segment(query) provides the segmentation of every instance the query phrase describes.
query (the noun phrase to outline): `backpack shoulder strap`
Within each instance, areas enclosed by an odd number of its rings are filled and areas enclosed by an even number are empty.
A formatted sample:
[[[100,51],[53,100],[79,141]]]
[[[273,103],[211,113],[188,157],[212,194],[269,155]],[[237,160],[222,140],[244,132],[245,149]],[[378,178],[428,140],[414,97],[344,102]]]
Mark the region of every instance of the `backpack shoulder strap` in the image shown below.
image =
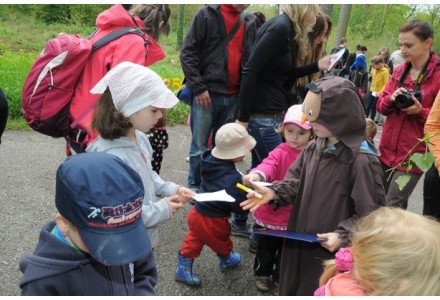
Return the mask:
[[[130,27],[125,27],[111,32],[100,39],[92,45],[92,53],[112,41],[117,39],[122,36],[126,34],[136,34],[144,38],[145,34],[138,28]],[[76,127],[79,123],[95,106],[97,101],[93,101],[93,102],[89,104],[83,112],[72,122],[71,127],[72,129]],[[147,49],[147,42],[146,39],[144,43]],[[96,30],[92,35],[96,33]]]
[[[111,32],[100,39],[93,44],[92,48],[92,52],[93,52],[114,40],[115,40],[122,36],[126,34],[136,34],[142,37],[145,37],[145,35],[139,28],[129,27],[124,27],[117,30]]]
[[[203,69],[209,65],[219,54],[226,46],[233,37],[240,27],[246,15],[245,13],[241,13],[239,18],[230,32],[216,47],[208,56],[202,64],[201,64],[200,68]]]

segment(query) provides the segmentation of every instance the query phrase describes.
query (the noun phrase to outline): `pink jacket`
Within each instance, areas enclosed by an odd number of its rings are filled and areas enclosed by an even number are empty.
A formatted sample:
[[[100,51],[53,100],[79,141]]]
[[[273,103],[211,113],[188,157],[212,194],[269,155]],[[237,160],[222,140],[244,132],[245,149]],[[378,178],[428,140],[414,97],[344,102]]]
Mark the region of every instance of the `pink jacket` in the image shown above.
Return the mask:
[[[440,63],[436,54],[433,52],[427,71],[425,78],[421,86],[422,96],[422,108],[418,115],[409,115],[400,111],[396,111],[394,104],[390,101],[390,97],[398,87],[398,83],[401,76],[408,63],[408,61],[400,65],[395,69],[382,94],[378,99],[377,106],[377,110],[388,117],[384,125],[380,146],[379,144],[380,157],[380,161],[389,167],[393,167],[403,161],[409,152],[417,143],[419,138],[424,137],[424,126],[436,96],[440,88]],[[409,74],[403,82],[403,87],[410,91],[414,90],[415,82],[411,80]],[[424,153],[426,150],[425,144],[422,143],[415,148],[414,153]],[[415,167],[411,169],[411,173],[423,173],[420,169]],[[406,171],[406,167],[399,167],[397,170]]]
[[[339,274],[332,278],[324,285],[319,288],[315,291],[314,296],[366,296],[364,291],[361,288],[358,283],[351,275],[348,271],[347,273],[343,273]]]
[[[71,119],[74,120],[86,110],[90,103],[95,102],[100,98],[100,95],[94,95],[89,92],[95,85],[108,71],[111,68],[123,61],[128,61],[147,66],[166,57],[160,46],[147,34],[145,38],[148,42],[148,55],[147,55],[143,37],[133,34],[127,34],[111,42],[93,53],[86,65],[77,85],[74,97],[71,102],[70,113]],[[135,17],[136,25],[126,10],[118,3],[97,16],[96,25],[99,30],[92,38],[93,43],[105,35],[123,27],[135,27],[144,28],[143,22],[137,17]],[[99,134],[90,128],[90,124],[92,120],[94,108],[79,122],[79,126],[88,131],[88,135],[85,140],[86,145],[89,145]]]
[[[283,180],[284,176],[291,165],[297,158],[301,152],[301,150],[295,149],[290,146],[286,143],[282,143],[269,153],[268,157],[264,159],[262,163],[255,168],[251,170],[251,173],[258,173],[264,176],[266,182],[270,182],[274,181]],[[257,224],[261,225],[269,229],[282,230],[286,230],[287,228],[288,221],[293,205],[289,205],[281,207],[274,211],[274,207],[268,204],[264,204],[257,209],[254,213],[254,217]]]

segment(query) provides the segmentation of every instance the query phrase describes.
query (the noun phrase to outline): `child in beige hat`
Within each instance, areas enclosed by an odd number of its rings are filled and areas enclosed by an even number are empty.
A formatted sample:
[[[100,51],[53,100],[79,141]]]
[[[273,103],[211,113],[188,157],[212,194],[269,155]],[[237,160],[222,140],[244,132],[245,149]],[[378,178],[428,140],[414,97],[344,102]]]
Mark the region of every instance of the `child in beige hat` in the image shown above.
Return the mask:
[[[236,183],[242,183],[242,176],[235,166],[235,162],[242,161],[247,154],[255,147],[256,143],[255,139],[249,135],[244,127],[236,123],[229,123],[222,126],[217,132],[215,138],[215,147],[203,153],[201,163],[201,178],[200,193],[224,191],[235,199],[235,202],[216,201],[196,202],[189,212],[187,218],[189,230],[180,248],[178,256],[178,265],[175,276],[176,280],[192,286],[200,286],[202,282],[201,278],[192,272],[193,260],[199,256],[205,244],[218,254],[220,260],[219,264],[221,271],[234,268],[240,263],[240,254],[233,251],[233,244],[231,238],[231,228],[228,220],[232,212],[239,214],[244,212],[239,204],[246,199],[246,193],[236,187]]]

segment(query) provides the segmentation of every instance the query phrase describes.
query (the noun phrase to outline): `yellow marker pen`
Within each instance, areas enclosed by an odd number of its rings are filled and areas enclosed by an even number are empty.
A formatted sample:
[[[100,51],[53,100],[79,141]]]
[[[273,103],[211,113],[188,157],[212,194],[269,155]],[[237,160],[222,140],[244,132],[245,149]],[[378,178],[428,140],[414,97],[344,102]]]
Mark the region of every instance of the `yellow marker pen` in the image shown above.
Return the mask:
[[[249,193],[250,192],[254,192],[256,198],[257,197],[258,199],[262,199],[263,197],[262,195],[257,192],[256,192],[250,188],[247,187],[239,183],[238,184],[237,182],[236,187],[244,191]]]

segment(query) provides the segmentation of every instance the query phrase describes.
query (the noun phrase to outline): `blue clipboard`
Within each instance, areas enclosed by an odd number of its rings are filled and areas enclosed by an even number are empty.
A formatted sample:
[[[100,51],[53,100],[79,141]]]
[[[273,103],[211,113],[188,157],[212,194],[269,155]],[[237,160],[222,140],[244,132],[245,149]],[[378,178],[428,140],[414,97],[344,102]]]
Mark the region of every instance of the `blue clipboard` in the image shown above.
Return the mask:
[[[251,234],[265,235],[272,236],[303,241],[311,243],[319,243],[323,242],[327,240],[326,238],[320,238],[315,235],[317,234],[300,233],[281,230],[258,229],[256,229],[252,230],[254,231],[242,231],[240,232],[245,232]]]

